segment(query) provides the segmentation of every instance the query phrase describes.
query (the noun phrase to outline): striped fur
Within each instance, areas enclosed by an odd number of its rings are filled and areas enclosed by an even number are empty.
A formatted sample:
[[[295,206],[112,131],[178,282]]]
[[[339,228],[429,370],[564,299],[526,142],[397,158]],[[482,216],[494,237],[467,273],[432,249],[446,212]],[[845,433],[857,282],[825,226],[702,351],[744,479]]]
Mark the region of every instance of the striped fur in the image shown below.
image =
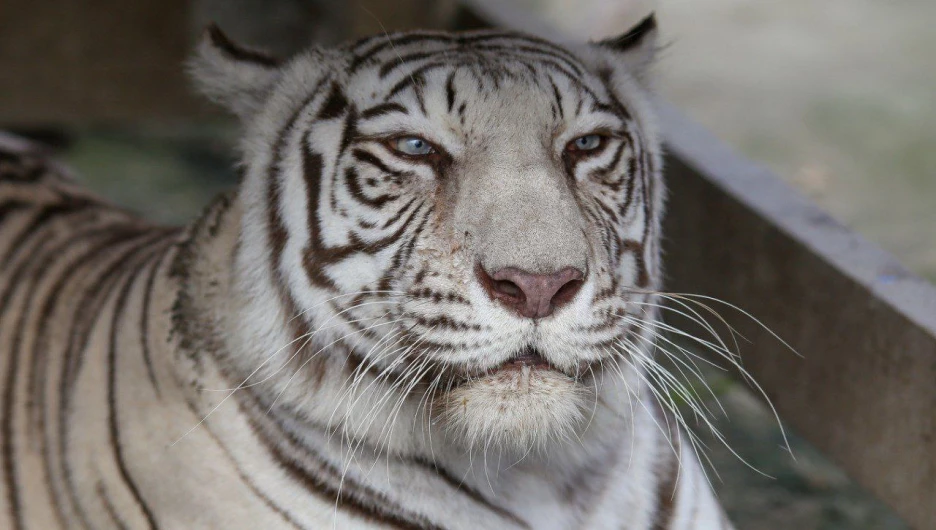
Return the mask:
[[[663,203],[659,142],[640,75],[653,49],[653,22],[647,21],[619,41],[563,47],[512,32],[404,33],[367,39],[333,50],[314,49],[285,63],[239,48],[212,30],[191,65],[205,93],[232,109],[244,121],[242,180],[236,192],[219,198],[186,230],[153,226],[86,193],[41,153],[12,139],[0,138],[0,372],[2,393],[0,527],[13,529],[106,528],[704,529],[728,528],[692,450],[658,401],[645,370],[651,338],[643,322],[652,322],[660,282],[659,227]],[[550,271],[566,265],[587,269],[586,281],[570,303],[540,321],[520,317],[488,297],[477,278],[477,267]],[[435,144],[436,153],[418,159],[393,153],[393,137],[418,134]],[[605,136],[599,153],[573,157],[563,149],[573,139],[596,131]],[[505,368],[522,351],[537,351],[549,366]]]

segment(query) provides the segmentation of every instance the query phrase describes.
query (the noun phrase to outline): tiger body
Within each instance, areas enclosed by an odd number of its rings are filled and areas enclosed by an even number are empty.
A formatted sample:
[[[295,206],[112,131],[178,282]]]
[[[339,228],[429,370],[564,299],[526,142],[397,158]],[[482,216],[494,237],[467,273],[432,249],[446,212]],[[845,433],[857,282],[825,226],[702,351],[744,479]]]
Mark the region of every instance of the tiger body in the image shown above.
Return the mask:
[[[660,147],[637,71],[646,47],[647,26],[618,46],[565,48],[511,32],[411,33],[360,41],[337,50],[313,50],[284,64],[235,47],[215,32],[202,43],[192,66],[205,92],[230,107],[244,122],[242,179],[236,192],[219,198],[185,230],[153,226],[86,193],[51,162],[12,140],[0,139],[0,354],[2,401],[0,527],[15,529],[92,528],[587,529],[730,528],[692,451],[640,367],[651,341],[632,311],[655,318],[653,290],[659,287]],[[536,306],[533,284],[557,270],[582,271]],[[567,155],[561,148],[594,130],[602,131],[601,152]]]

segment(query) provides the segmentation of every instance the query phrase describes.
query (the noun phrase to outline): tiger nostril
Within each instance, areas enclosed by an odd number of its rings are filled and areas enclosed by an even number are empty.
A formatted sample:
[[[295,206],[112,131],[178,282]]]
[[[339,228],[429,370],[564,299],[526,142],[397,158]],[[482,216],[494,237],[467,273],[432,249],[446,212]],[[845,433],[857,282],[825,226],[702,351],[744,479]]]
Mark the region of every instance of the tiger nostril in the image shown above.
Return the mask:
[[[550,315],[558,308],[572,300],[584,283],[584,273],[577,268],[567,267],[551,274],[539,274],[527,272],[513,267],[506,267],[489,275],[480,264],[475,268],[479,281],[492,299],[528,318],[542,318]]]
[[[578,292],[584,283],[583,279],[574,279],[563,285],[553,296],[550,303],[555,307],[559,307],[570,301]]]
[[[516,298],[519,300],[524,295],[520,287],[512,281],[504,280],[496,280],[492,282],[493,290],[498,293],[510,297]]]

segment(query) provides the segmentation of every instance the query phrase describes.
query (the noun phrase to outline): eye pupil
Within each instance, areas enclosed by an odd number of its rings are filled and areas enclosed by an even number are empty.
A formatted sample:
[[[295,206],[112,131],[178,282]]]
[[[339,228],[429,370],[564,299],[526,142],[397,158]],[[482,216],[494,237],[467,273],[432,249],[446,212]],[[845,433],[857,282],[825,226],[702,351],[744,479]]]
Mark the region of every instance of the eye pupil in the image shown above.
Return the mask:
[[[403,137],[395,140],[392,144],[393,148],[400,153],[412,156],[418,156],[431,154],[433,150],[432,146],[424,139],[417,137]]]
[[[598,149],[602,144],[602,137],[597,134],[592,134],[577,138],[573,141],[570,148],[573,148],[578,151],[592,151]]]

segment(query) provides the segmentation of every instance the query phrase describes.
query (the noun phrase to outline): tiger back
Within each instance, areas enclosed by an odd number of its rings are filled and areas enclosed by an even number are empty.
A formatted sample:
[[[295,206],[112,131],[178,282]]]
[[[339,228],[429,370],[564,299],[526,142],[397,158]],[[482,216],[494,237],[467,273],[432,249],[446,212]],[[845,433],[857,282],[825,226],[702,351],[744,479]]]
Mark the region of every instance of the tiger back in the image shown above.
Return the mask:
[[[0,526],[13,529],[104,528],[708,529],[730,528],[672,408],[652,355],[661,273],[659,242],[663,200],[660,143],[648,98],[646,73],[655,49],[656,24],[651,16],[619,39],[563,46],[512,32],[412,32],[373,37],[332,49],[313,48],[285,62],[234,45],[217,29],[208,30],[189,66],[202,91],[241,118],[241,182],[184,229],[154,226],[83,191],[63,169],[28,145],[0,136],[0,389],[2,393]]]

